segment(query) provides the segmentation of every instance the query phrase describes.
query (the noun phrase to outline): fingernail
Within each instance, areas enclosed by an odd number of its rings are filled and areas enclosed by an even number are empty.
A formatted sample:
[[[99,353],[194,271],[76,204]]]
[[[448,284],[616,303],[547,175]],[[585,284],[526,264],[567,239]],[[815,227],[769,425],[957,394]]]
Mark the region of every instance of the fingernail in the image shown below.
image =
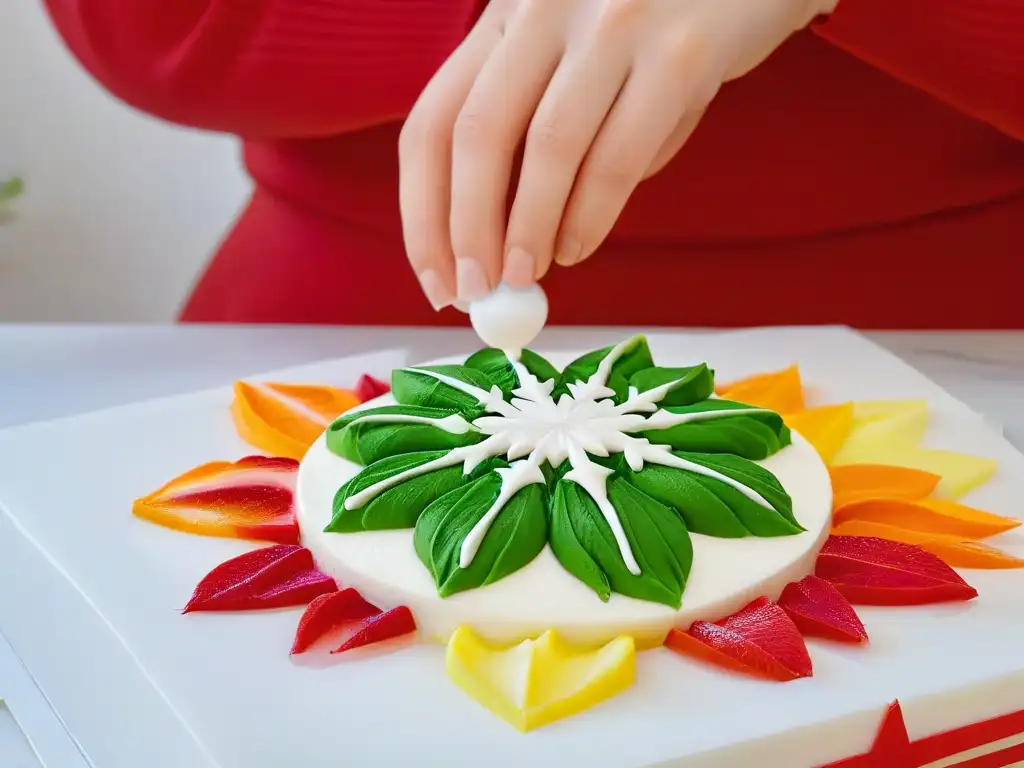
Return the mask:
[[[419,280],[423,291],[429,302],[437,312],[452,303],[453,298],[441,280],[437,272],[433,269],[428,269],[419,275]]]
[[[570,266],[576,263],[580,260],[582,253],[582,246],[580,242],[571,236],[566,236],[560,239],[555,262],[562,266]]]
[[[484,297],[491,291],[486,275],[481,265],[474,259],[458,259],[457,264],[457,289],[458,299],[464,302],[471,302]]]
[[[536,261],[532,255],[520,247],[514,247],[507,253],[503,273],[503,281],[514,287],[526,287],[535,282]]]

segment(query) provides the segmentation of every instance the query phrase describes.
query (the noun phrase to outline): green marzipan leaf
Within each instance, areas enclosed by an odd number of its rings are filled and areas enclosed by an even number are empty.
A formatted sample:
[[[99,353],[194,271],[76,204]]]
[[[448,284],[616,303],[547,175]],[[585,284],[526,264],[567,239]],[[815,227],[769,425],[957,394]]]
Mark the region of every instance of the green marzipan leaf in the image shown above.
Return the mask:
[[[461,547],[467,535],[490,508],[500,493],[501,479],[497,473],[491,472],[469,484],[459,487],[433,502],[421,515],[415,527],[414,544],[416,552],[435,580],[439,595],[443,598],[459,592],[493,583],[528,565],[543,549],[547,541],[547,506],[546,490],[542,484],[527,485],[512,497],[491,524],[471,564],[465,570],[459,566]]]
[[[646,338],[642,336],[637,336],[630,340],[630,345],[613,365],[608,378],[607,385],[616,392],[615,400],[620,403],[624,401],[628,394],[629,379],[638,372],[644,369],[651,368],[654,364]],[[597,370],[601,362],[615,347],[606,347],[583,355],[567,366],[560,377],[553,394],[556,401],[560,395],[568,392],[568,384],[588,380]]]
[[[756,460],[764,459],[790,444],[790,431],[777,413],[767,411],[762,413],[724,416],[681,424],[665,429],[645,431],[641,435],[653,443],[672,446],[673,450],[734,454],[747,459]],[[712,399],[686,406],[673,406],[663,409],[672,413],[688,413],[710,411],[747,409],[753,406],[728,400]]]
[[[704,363],[693,367],[672,368],[652,367],[638,371],[629,378],[629,385],[636,388],[639,392],[645,392],[672,382],[677,382],[659,402],[660,407],[673,406],[688,406],[708,398],[714,392],[714,373]]]
[[[551,505],[550,542],[553,551],[563,567],[595,591],[602,600],[607,600],[613,591],[634,598],[656,602],[679,609],[692,559],[692,548],[688,532],[682,518],[672,510],[632,486],[621,477],[609,480],[609,499],[617,511],[633,553],[641,569],[640,576],[633,575],[626,566],[610,528],[593,500],[579,485],[563,479],[557,483]]]
[[[462,463],[435,470],[408,479],[387,489],[358,509],[349,510],[344,507],[346,499],[385,479],[446,455],[446,450],[403,454],[382,459],[366,467],[341,487],[334,498],[333,518],[326,528],[326,532],[349,533],[367,530],[388,530],[414,527],[422,511],[436,499],[492,469],[497,465],[495,460],[481,463],[470,476],[464,475]]]
[[[679,513],[691,531],[712,536],[730,538],[750,536],[773,537],[798,534],[804,530],[796,521],[792,511],[792,500],[772,473],[760,466],[740,457],[727,455],[674,452],[677,456],[709,468],[740,482],[758,493],[775,508],[769,510],[720,480],[669,467],[648,464],[639,472],[630,474],[629,481],[641,490]]]
[[[458,412],[473,419],[481,413],[480,402],[473,396],[429,376],[414,370],[398,369],[392,373],[392,394],[399,404],[442,409]],[[422,370],[432,371],[474,386],[489,392],[495,383],[489,376],[477,369],[454,365],[421,366]]]
[[[485,348],[475,353],[465,361],[466,367],[478,370],[484,373],[501,388],[507,396],[519,386],[519,380],[511,363],[502,351],[492,348]],[[519,362],[541,382],[559,378],[559,371],[540,355],[527,349],[522,351]]]
[[[485,437],[480,432],[470,431],[460,434],[451,433],[439,427],[427,424],[413,423],[359,421],[364,417],[375,415],[402,415],[435,419],[441,419],[455,415],[456,411],[416,406],[391,405],[349,413],[336,420],[329,428],[326,434],[327,448],[337,455],[363,465],[368,465],[387,457],[407,453],[427,451],[442,451],[478,443]]]

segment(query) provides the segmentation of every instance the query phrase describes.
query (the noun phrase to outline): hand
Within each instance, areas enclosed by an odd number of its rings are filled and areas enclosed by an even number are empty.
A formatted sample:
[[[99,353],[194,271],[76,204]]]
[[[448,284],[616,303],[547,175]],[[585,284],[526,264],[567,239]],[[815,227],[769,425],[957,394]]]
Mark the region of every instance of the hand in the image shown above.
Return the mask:
[[[429,83],[410,114],[400,137],[400,198],[405,242],[410,261],[434,307],[481,298],[502,280],[518,287],[542,278],[553,260],[566,267],[586,259],[603,242],[638,183],[662,168],[687,140],[720,86],[757,66],[787,37],[836,5],[837,0],[492,0],[476,26]],[[519,147],[525,151],[516,189],[509,188]],[[507,197],[515,194],[507,220]]]

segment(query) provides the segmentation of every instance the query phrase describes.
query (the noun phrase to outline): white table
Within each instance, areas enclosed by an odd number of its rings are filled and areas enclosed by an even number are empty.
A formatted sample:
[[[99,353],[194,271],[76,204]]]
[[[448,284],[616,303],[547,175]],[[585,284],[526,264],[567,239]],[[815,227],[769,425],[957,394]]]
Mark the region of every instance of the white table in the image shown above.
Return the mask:
[[[0,326],[0,428],[220,385],[258,372],[384,348],[405,347],[421,360],[463,352],[479,343],[469,330],[291,327],[175,326]],[[1020,333],[876,333],[869,336],[909,362],[992,422],[1003,427],[1006,438],[1024,450],[1024,334]],[[31,701],[29,716],[51,718],[53,730],[62,727],[0,634],[0,680],[0,696]],[[550,329],[536,345],[549,349],[574,349],[594,347],[640,329],[591,329]],[[0,703],[0,765],[18,767],[36,765],[9,714]],[[71,766],[65,759],[52,758],[52,766]],[[63,749],[71,750],[72,739],[64,739]]]

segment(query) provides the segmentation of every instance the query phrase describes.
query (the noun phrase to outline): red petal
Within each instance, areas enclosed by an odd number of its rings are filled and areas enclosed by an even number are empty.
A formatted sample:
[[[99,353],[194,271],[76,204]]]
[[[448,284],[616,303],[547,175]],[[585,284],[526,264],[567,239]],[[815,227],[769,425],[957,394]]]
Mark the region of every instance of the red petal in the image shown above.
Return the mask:
[[[816,636],[839,641],[861,642],[868,639],[864,626],[850,604],[834,585],[814,575],[809,575],[800,581],[788,584],[778,602],[804,636]]]
[[[299,530],[294,509],[294,488],[298,462],[292,459],[249,456],[235,462],[214,462],[197,467],[181,475],[150,494],[133,502],[133,513],[138,517],[175,529],[203,535],[258,539],[290,544],[299,542]]]
[[[939,558],[917,546],[873,537],[843,536],[830,536],[819,554],[815,569],[816,575],[832,583],[851,603],[873,605],[915,605],[949,601],[970,600],[977,596],[977,591]]]
[[[386,382],[380,380],[365,374],[360,377],[357,383],[355,390],[357,396],[363,403],[371,400],[390,392],[390,385]]]
[[[299,622],[291,652],[293,654],[302,653],[318,640],[333,629],[344,624],[359,621],[380,614],[380,609],[368,602],[354,588],[347,588],[343,590],[319,596],[308,605]]]
[[[339,653],[403,636],[416,631],[416,625],[410,609],[405,606],[399,606],[386,612],[364,619],[361,628],[331,653]]]
[[[910,742],[899,702],[895,700],[888,708],[869,752],[831,763],[820,768],[910,768],[923,764],[913,759]]]
[[[699,621],[692,624],[687,634],[673,629],[666,642],[672,649],[685,653],[692,653],[691,644],[682,635],[686,634],[714,651],[727,657],[731,662],[722,666],[738,666],[748,673],[781,681],[812,676],[812,664],[799,631],[792,621],[780,607],[766,598],[758,598],[737,613],[718,623]],[[714,660],[714,655],[698,651],[693,654],[708,660]]]
[[[276,608],[306,604],[321,594],[338,590],[335,581],[316,569],[310,551],[298,545],[278,545],[255,550],[226,561],[212,570],[202,579],[185,608],[184,613],[195,611],[233,611]]]

